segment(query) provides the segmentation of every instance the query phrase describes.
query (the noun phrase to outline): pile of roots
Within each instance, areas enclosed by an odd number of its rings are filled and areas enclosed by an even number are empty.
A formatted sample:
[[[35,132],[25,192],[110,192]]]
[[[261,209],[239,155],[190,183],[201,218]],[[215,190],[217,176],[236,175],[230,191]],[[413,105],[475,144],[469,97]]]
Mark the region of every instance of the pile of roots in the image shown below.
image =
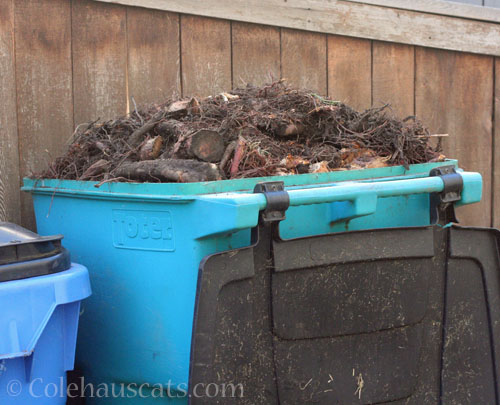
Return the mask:
[[[65,155],[55,159],[43,173],[36,174],[35,178],[48,178],[99,181],[189,182],[252,177],[309,173],[403,165],[442,160],[439,142],[433,146],[430,140],[433,135],[413,116],[401,120],[394,117],[388,105],[359,112],[346,105],[304,90],[293,89],[281,81],[261,87],[250,86],[203,99],[193,98],[167,101],[162,104],[135,110],[129,114],[106,122],[97,121],[79,126]]]

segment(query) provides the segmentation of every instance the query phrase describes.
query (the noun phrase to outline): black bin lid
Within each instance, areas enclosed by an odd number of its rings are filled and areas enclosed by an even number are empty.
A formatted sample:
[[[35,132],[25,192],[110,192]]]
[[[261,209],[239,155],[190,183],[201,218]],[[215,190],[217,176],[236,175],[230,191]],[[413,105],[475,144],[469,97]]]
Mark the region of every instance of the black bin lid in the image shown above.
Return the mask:
[[[62,235],[43,237],[17,225],[12,223],[0,222],[0,282],[9,281],[44,275],[60,272],[68,269],[71,265],[69,252],[61,246]]]

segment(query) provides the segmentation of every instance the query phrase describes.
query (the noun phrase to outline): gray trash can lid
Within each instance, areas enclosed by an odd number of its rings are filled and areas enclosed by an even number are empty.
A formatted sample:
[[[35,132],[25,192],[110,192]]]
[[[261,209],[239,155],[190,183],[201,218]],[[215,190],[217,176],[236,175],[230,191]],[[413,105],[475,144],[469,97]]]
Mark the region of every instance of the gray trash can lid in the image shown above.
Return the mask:
[[[69,252],[61,246],[61,241],[63,236],[59,235],[44,237],[12,223],[0,222],[0,282],[20,279],[55,273],[66,270],[70,267],[70,261]]]

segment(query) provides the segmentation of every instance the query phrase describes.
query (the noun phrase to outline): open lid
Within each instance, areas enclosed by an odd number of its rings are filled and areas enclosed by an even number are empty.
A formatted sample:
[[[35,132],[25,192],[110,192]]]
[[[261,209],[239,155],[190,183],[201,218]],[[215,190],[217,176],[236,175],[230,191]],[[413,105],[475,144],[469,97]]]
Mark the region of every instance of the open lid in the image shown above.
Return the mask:
[[[266,210],[261,212],[258,227],[252,231],[252,246],[214,254],[204,258],[200,265],[192,338],[189,388],[189,405],[226,404],[252,405],[261,404],[379,404],[383,403],[448,404],[499,404],[500,345],[500,230],[442,225],[450,214],[446,205],[454,196],[452,187],[435,202],[440,225],[417,227],[373,229],[313,236],[284,240],[279,237],[279,222],[286,217],[288,199],[282,185],[263,182],[256,191],[266,194]],[[207,381],[223,388],[210,398],[196,395],[196,388]]]
[[[70,267],[70,257],[68,251],[62,247],[61,242],[63,236],[59,235],[44,237],[32,232],[13,223],[0,222],[0,282],[15,280],[60,272],[66,270]]]

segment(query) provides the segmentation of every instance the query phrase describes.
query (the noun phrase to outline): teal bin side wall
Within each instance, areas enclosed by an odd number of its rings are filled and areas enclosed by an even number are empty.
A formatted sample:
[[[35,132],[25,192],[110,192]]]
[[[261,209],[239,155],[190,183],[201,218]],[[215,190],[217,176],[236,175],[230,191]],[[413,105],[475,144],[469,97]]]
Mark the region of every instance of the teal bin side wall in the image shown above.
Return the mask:
[[[56,227],[65,236],[64,244],[72,253],[73,259],[86,264],[90,271],[93,296],[82,304],[77,353],[77,365],[91,376],[106,381],[135,382],[165,382],[172,380],[173,386],[187,381],[192,324],[199,263],[203,257],[214,252],[231,249],[235,241],[240,245],[248,245],[243,232],[233,238],[229,236],[198,240],[193,239],[193,232],[204,218],[197,215],[195,204],[178,204],[131,202],[121,204],[111,201],[60,198],[34,195],[38,230],[43,234]],[[127,246],[120,245],[116,234],[123,225],[112,219],[115,210],[136,213],[136,218],[148,218],[152,215],[170,217],[173,233],[164,250],[145,250],[144,245],[151,236],[139,235]],[[50,206],[51,213],[47,219],[46,214]],[[126,236],[127,229],[120,229]]]
[[[265,196],[248,193],[256,183],[268,179],[247,179],[208,183],[176,184],[106,184],[97,189],[94,183],[51,180],[38,181],[26,180],[24,189],[33,193],[38,230],[41,235],[60,233],[65,235],[64,244],[71,251],[74,260],[87,266],[90,272],[94,295],[83,303],[77,360],[78,365],[92,380],[103,382],[187,384],[188,378],[192,327],[199,262],[207,255],[226,250],[246,246],[250,243],[250,227],[257,224],[259,210],[265,207]],[[286,239],[326,233],[375,228],[429,225],[429,192],[442,191],[442,181],[438,178],[425,180],[433,167],[443,166],[443,162],[411,166],[409,171],[401,167],[280,177],[288,186],[292,202],[280,227],[281,236]],[[479,201],[481,193],[481,179],[478,174],[467,173],[463,204]],[[396,183],[408,189],[393,197],[384,191],[388,181],[411,180],[426,187],[414,187],[412,182]],[[329,203],[313,204],[316,195],[326,195],[344,190],[349,199],[328,198]],[[446,163],[456,165],[456,160]]]

